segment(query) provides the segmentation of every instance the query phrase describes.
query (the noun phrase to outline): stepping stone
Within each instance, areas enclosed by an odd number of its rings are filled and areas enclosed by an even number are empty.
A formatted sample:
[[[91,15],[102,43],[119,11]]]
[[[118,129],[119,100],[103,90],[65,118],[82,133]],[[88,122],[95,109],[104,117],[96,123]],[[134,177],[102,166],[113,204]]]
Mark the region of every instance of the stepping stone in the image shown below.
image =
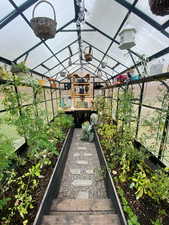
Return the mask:
[[[74,156],[75,157],[79,157],[80,155],[80,153],[74,153],[73,157]]]
[[[80,171],[81,173],[80,169],[70,169],[70,173],[73,175],[80,175]]]
[[[89,169],[91,170],[86,170],[86,173],[90,175],[93,174],[94,174],[94,173],[93,169]]]
[[[91,186],[92,185],[92,181],[90,180],[83,180],[77,179],[79,180],[74,180],[72,183],[72,185],[77,187],[82,186],[83,187],[87,186]]]
[[[83,160],[80,160],[76,161],[77,164],[82,165],[87,165],[88,163],[88,161]]]
[[[84,156],[88,156],[86,157],[91,156],[94,154],[88,153],[84,153]]]
[[[89,193],[85,191],[80,191],[77,196],[77,199],[89,199]]]
[[[87,148],[85,147],[77,147],[78,150],[87,150]]]

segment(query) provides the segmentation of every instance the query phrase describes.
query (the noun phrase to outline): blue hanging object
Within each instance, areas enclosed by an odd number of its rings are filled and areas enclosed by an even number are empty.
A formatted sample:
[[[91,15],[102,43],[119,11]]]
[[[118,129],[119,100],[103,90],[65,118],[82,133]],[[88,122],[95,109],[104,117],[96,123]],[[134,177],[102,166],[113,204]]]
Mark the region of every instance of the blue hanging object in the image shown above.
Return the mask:
[[[140,78],[140,76],[136,74],[137,75],[132,74],[134,75],[131,75],[131,80],[139,80]]]

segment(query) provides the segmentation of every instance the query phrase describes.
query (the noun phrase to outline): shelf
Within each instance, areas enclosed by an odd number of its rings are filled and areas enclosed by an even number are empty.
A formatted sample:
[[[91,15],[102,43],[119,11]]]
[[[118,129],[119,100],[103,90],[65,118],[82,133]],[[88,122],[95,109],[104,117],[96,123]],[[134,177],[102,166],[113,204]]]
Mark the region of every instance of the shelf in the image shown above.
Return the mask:
[[[90,83],[74,83],[72,84],[76,86],[77,84],[77,86],[80,85],[90,85]]]
[[[88,107],[90,108],[70,108],[64,109],[65,112],[76,111],[94,111],[94,108],[92,107]]]
[[[75,96],[90,96],[90,94],[74,94],[76,95],[72,95]]]

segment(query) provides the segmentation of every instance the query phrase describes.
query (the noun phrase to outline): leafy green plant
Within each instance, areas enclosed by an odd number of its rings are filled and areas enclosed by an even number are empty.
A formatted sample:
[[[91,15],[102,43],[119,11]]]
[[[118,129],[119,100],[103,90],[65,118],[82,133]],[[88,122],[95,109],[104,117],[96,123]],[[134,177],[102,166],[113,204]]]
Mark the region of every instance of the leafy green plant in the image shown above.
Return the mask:
[[[94,134],[92,125],[88,122],[90,121],[87,121],[83,123],[82,126],[82,131],[81,140],[91,142],[94,140]]]
[[[167,168],[163,169],[161,169],[154,172],[151,177],[151,183],[150,187],[151,187],[153,193],[151,197],[158,202],[161,200],[164,200],[169,203],[169,177],[168,175],[169,169]]]
[[[24,61],[22,62],[17,64],[13,64],[11,68],[11,72],[14,73],[22,72],[26,73],[30,71],[29,70],[27,66],[26,66]]]
[[[138,223],[138,219],[137,217],[129,205],[128,201],[126,200],[124,192],[122,188],[118,187],[118,192],[121,198],[122,203],[123,207],[123,208],[125,212],[128,216],[128,221],[127,221],[129,225],[140,225],[139,221]]]
[[[140,199],[141,198],[145,195],[147,195],[151,197],[152,197],[153,193],[151,186],[151,182],[150,178],[148,178],[146,173],[142,166],[142,165],[139,164],[138,167],[139,170],[134,172],[133,176],[130,178],[132,181],[131,185],[129,186],[131,187],[135,187],[136,191],[135,193],[136,197],[136,199]]]

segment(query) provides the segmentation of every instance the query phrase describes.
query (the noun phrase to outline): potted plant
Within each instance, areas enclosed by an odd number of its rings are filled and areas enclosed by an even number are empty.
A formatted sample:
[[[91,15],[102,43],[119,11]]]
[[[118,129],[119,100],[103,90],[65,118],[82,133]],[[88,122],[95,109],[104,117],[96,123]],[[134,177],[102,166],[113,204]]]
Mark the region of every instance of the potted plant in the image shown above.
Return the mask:
[[[46,82],[45,80],[38,80],[40,86],[44,86]]]
[[[11,78],[11,76],[9,72],[2,67],[0,67],[0,79],[3,80],[10,80]]]
[[[22,75],[29,72],[29,69],[25,64],[24,60],[23,62],[16,64],[12,64],[11,68],[11,72],[17,74]]]

